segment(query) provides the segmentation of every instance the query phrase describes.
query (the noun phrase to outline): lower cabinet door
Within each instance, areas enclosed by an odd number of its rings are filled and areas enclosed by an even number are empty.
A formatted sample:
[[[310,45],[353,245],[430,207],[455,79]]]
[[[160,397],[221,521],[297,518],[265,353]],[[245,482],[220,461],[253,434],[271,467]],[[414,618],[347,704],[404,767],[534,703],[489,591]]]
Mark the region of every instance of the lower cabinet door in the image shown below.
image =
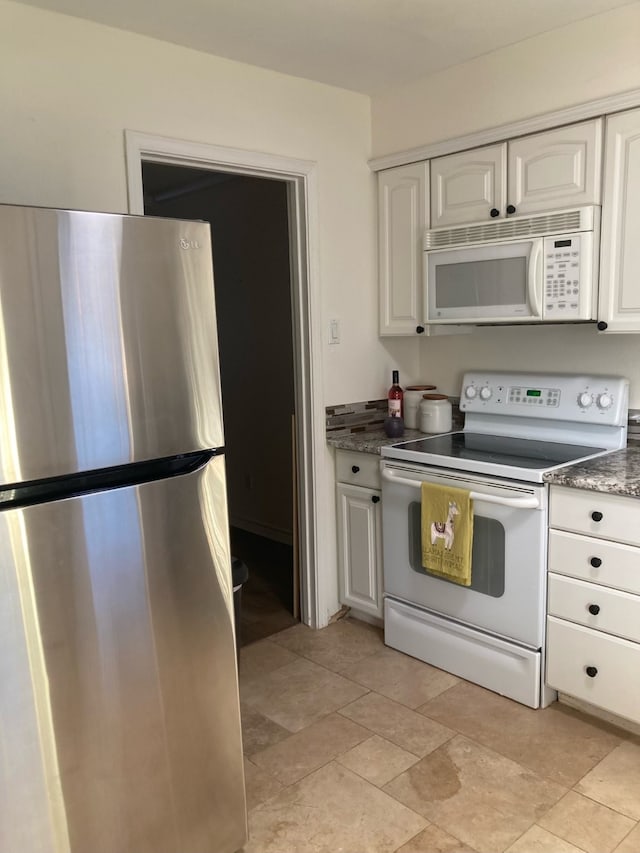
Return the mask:
[[[640,681],[636,675],[640,670],[640,645],[562,620],[550,616],[547,620],[547,683],[557,690],[630,720],[640,723]]]
[[[337,488],[340,598],[341,602],[358,610],[382,618],[381,491],[338,483]]]

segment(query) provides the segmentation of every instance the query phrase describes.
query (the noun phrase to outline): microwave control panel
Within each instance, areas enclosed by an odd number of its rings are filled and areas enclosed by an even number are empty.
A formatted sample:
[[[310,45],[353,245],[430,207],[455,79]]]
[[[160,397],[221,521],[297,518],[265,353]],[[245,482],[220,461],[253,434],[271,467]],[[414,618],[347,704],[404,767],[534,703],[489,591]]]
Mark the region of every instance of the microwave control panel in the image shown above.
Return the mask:
[[[545,238],[544,243],[544,311],[546,320],[565,320],[581,318],[581,301],[580,297],[581,273],[581,233],[559,237]]]

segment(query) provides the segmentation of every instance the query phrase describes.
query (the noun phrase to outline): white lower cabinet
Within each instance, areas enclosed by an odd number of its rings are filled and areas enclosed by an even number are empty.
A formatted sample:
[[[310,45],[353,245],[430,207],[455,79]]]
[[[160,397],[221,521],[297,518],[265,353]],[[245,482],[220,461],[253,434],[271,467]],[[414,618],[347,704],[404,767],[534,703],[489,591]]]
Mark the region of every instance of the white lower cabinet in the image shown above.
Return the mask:
[[[559,692],[630,721],[640,724],[640,546],[628,543],[640,542],[640,501],[634,498],[552,486],[550,508],[548,609],[547,628],[547,683]]]
[[[336,456],[338,481],[336,487],[337,507],[338,560],[340,602],[362,613],[379,618],[383,616],[382,583],[381,496],[379,468],[379,458],[370,454],[337,450]]]
[[[640,645],[614,637],[549,616],[548,621],[547,681],[553,688],[604,710],[635,722],[640,722]]]

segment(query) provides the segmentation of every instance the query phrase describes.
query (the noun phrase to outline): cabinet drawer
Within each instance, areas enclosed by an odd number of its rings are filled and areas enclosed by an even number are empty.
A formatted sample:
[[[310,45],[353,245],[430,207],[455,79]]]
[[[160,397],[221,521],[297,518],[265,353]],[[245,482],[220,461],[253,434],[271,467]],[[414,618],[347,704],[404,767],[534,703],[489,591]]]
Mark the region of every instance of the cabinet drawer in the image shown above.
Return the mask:
[[[585,626],[640,643],[640,597],[593,584],[549,573],[549,615],[579,623]]]
[[[640,546],[640,500],[617,495],[553,486],[551,490],[550,511],[550,526],[586,534],[590,536],[605,538]]]
[[[336,465],[337,481],[359,486],[376,489],[381,489],[380,469],[380,456],[375,454],[337,450],[336,455]]]
[[[640,548],[557,530],[550,530],[548,567],[550,572],[569,576],[640,595]]]
[[[635,722],[640,722],[640,679],[634,676],[640,671],[640,645],[601,633],[585,627],[568,623],[550,616],[547,620],[547,682],[551,687]],[[587,667],[595,668],[595,678],[587,674]]]

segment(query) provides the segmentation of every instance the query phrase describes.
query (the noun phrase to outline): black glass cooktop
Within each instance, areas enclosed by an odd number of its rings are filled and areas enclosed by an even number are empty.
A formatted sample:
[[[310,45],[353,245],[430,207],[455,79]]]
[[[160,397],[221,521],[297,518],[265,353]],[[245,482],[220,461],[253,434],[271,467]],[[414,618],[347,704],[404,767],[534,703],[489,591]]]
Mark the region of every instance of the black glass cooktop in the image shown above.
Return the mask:
[[[604,451],[605,448],[479,434],[458,432],[449,434],[439,435],[393,445],[394,449],[411,451],[412,455],[416,453],[424,453],[456,459],[465,459],[514,467],[540,470],[557,465],[569,463]]]

